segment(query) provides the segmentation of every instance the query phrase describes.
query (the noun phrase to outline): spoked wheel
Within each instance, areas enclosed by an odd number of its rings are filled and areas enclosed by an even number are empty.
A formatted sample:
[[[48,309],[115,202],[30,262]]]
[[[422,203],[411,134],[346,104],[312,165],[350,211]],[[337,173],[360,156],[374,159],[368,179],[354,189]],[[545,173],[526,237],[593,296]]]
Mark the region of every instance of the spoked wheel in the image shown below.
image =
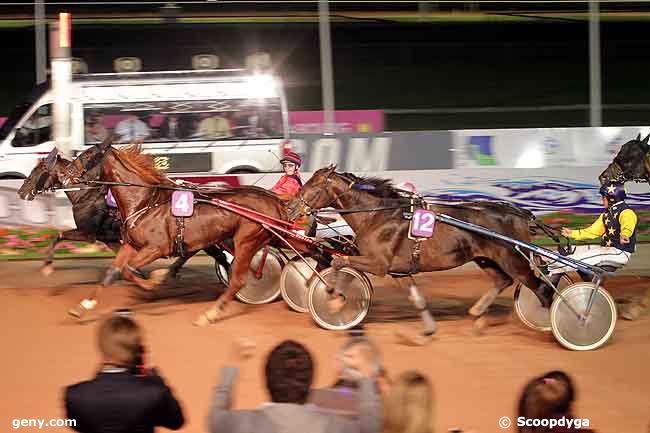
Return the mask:
[[[283,269],[280,278],[281,295],[290,308],[298,312],[304,313],[309,312],[308,298],[309,292],[309,285],[313,282],[313,278],[317,278],[310,267],[316,268],[317,264],[316,260],[312,258],[305,258],[310,266],[308,266],[301,258],[297,257],[288,262]]]
[[[236,295],[237,299],[245,303],[252,304],[264,304],[274,301],[280,294],[280,277],[284,263],[280,254],[272,249],[268,249],[268,253],[264,259],[265,249],[263,248],[258,251],[253,257],[247,277],[246,283]],[[263,259],[264,261],[263,268],[259,279],[257,274]],[[232,272],[228,272],[229,278]]]
[[[530,328],[538,331],[551,332],[551,328],[550,308],[544,308],[534,292],[529,288],[520,283],[515,288],[514,299],[514,306],[516,314],[523,323]],[[557,286],[560,291],[574,283],[567,274],[562,274],[559,282]]]
[[[585,312],[591,295],[595,285],[590,282],[581,282],[569,286],[562,293],[562,297],[557,296],[551,307],[551,322],[553,334],[560,344],[569,349],[580,351],[592,350],[600,347],[608,341],[614,330],[617,318],[617,311],[615,302],[609,293],[600,287],[595,294],[595,298],[589,315],[583,320],[570,309],[569,305],[580,314]]]
[[[337,282],[341,284],[340,289],[345,299],[335,300],[333,296],[328,293],[326,285],[318,278],[314,279],[309,290],[308,304],[310,313],[317,324],[324,328],[332,330],[344,330],[352,328],[362,322],[369,310],[373,290],[369,281],[362,273],[347,267],[337,271],[333,268],[328,268],[320,273],[330,287],[335,287]],[[333,301],[341,301],[336,309],[332,309]]]

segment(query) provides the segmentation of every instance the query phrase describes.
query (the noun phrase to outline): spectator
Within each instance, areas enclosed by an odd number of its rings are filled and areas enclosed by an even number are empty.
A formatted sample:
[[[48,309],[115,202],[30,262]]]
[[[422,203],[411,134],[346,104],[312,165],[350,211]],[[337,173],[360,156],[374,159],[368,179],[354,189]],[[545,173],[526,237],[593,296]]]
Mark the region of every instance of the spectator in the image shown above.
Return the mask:
[[[144,140],[150,136],[150,131],[146,123],[141,120],[135,114],[129,114],[126,119],[119,122],[115,127],[114,132],[119,138],[119,142],[133,142],[139,140]]]
[[[434,398],[432,386],[428,379],[421,374],[414,371],[407,371],[398,377],[384,401],[383,420],[383,428],[382,433],[429,433],[433,432],[434,408]]]
[[[563,417],[566,421],[575,419],[572,410],[572,406],[575,399],[575,387],[567,374],[561,371],[552,371],[542,376],[533,379],[525,386],[519,401],[518,410],[518,419],[522,417],[527,420],[553,420],[560,421]],[[594,433],[589,429],[583,429],[581,425],[569,425],[565,422],[552,428],[550,424],[545,426],[519,426],[518,433],[567,433],[571,432]]]
[[[200,138],[211,139],[226,138],[231,137],[230,124],[228,120],[220,115],[212,115],[214,116],[207,117],[200,121],[197,134]]]
[[[104,141],[108,136],[108,132],[103,123],[103,115],[100,113],[94,113],[89,115],[87,124],[86,125],[86,143],[100,143]]]
[[[275,347],[268,356],[265,364],[266,385],[272,401],[254,410],[231,411],[232,399],[232,389],[238,369],[233,365],[228,365],[223,368],[220,383],[216,388],[209,419],[209,432],[214,433],[253,433],[257,432],[272,433],[345,433],[350,432],[377,433],[380,425],[379,401],[371,380],[372,368],[367,365],[360,365],[359,369],[363,377],[360,381],[360,403],[359,420],[355,422],[333,415],[321,414],[311,405],[306,405],[314,375],[314,367],[310,353],[300,344],[294,341],[287,340]],[[251,356],[251,345],[235,345],[233,362],[238,363]]]
[[[160,137],[164,139],[172,140],[183,139],[187,138],[190,134],[189,128],[183,117],[176,114],[169,114],[165,119],[163,123],[160,127]]]
[[[381,394],[387,393],[387,376],[381,362],[381,358],[378,348],[365,337],[352,337],[342,346],[337,355],[337,379],[331,388],[313,390],[310,394],[309,402],[316,405],[321,412],[328,413],[336,413],[356,419],[359,412],[359,385],[362,378],[361,369],[365,364],[370,367],[377,391]]]
[[[67,387],[65,394],[66,418],[77,420],[75,430],[84,433],[153,433],[156,426],[161,426],[174,430],[180,429],[184,423],[181,407],[169,388],[155,369],[144,371],[142,358],[144,353],[141,328],[134,321],[126,317],[113,316],[102,323],[99,328],[98,337],[99,349],[103,359],[103,365],[94,379]]]

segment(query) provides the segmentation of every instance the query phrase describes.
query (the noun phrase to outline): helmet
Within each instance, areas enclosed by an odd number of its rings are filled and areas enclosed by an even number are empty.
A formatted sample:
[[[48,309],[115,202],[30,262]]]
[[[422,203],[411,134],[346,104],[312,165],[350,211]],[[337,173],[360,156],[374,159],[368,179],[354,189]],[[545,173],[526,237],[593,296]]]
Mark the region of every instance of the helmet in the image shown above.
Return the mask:
[[[413,182],[409,181],[405,181],[398,184],[396,187],[397,188],[401,190],[409,192],[415,194],[416,192],[416,188]]]
[[[302,161],[299,155],[294,152],[290,151],[288,151],[283,157],[280,161],[281,163],[286,162],[294,163],[295,164],[299,167],[301,166],[302,162]]]
[[[602,185],[599,192],[601,196],[606,197],[616,202],[621,201],[626,199],[626,193],[624,183],[616,182],[607,182]]]

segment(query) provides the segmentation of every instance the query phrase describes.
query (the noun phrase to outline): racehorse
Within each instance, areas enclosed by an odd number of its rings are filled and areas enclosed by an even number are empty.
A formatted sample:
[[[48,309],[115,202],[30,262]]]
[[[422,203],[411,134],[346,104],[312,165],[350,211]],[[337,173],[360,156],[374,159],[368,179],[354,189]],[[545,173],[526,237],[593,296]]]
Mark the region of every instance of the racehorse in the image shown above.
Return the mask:
[[[91,147],[81,154],[60,176],[64,186],[87,180],[87,172],[99,163],[101,170],[100,181],[117,183],[111,189],[123,219],[124,244],[106,275],[101,286],[96,289],[90,299],[86,299],[71,313],[76,316],[95,306],[101,287],[111,284],[121,271],[129,273],[132,268],[140,268],[160,258],[176,255],[180,251],[197,251],[228,239],[233,238],[235,258],[227,291],[218,298],[215,305],[194,321],[196,325],[208,325],[222,318],[226,307],[245,283],[251,260],[255,253],[269,242],[271,234],[258,223],[245,217],[211,204],[197,203],[190,217],[176,217],[172,215],[171,202],[172,190],[180,188],[154,168],[152,156],[143,153],[138,145],[123,150],[113,149],[108,141]],[[204,195],[206,199],[220,198],[278,219],[286,219],[284,204],[275,194],[261,188],[252,186],[224,187],[221,192]],[[153,289],[151,282],[132,274],[133,280],[142,288],[148,291]]]
[[[650,183],[650,147],[649,143],[650,135],[646,136],[642,141],[640,133],[635,139],[629,141],[622,145],[619,151],[612,161],[599,176],[599,180],[601,185],[610,180],[623,182],[630,181],[638,181]]]
[[[601,185],[610,180],[625,182],[630,181],[650,183],[650,147],[649,143],[650,135],[646,136],[642,141],[640,133],[636,138],[623,144],[619,151],[607,168],[600,174],[599,179]],[[634,320],[641,316],[644,311],[650,307],[650,287],[641,300],[637,302],[621,306],[621,316],[629,320]]]
[[[332,207],[341,211],[343,217],[355,232],[359,256],[338,256],[331,262],[334,269],[349,267],[378,276],[389,274],[408,275],[415,273],[448,270],[473,261],[494,280],[494,287],[480,298],[470,309],[469,313],[479,319],[501,292],[516,280],[534,291],[544,306],[550,306],[551,299],[540,286],[542,281],[536,277],[529,263],[512,245],[486,238],[474,233],[446,224],[437,224],[431,238],[417,242],[408,237],[409,221],[403,218],[405,200],[403,194],[396,190],[388,180],[358,177],[349,173],[336,173],[336,165],[315,172],[290,205],[290,219],[313,209]],[[526,242],[531,240],[531,222],[542,228],[542,223],[537,223],[533,214],[506,203],[488,202],[469,202],[461,206],[433,204],[429,209],[481,226],[498,233]],[[337,309],[334,300],[345,303],[344,293],[331,293],[330,309]],[[345,209],[353,209],[347,214]]]
[[[116,253],[120,247],[122,221],[116,209],[112,210],[107,206],[106,197],[108,186],[100,185],[76,191],[64,191],[72,205],[73,217],[77,228],[59,232],[48,248],[42,271],[45,275],[49,275],[54,271],[53,262],[56,245],[64,240],[85,242],[89,243],[102,242]],[[45,191],[62,186],[57,173],[66,171],[71,162],[58,156],[58,152],[55,147],[48,156],[37,164],[23,183],[17,194],[21,199],[30,201]],[[227,261],[221,250],[215,246],[205,248],[205,252],[221,263],[227,265]],[[183,265],[192,256],[188,256],[177,259],[168,269],[169,276],[175,276]],[[85,175],[88,180],[98,180],[100,173],[100,167],[96,166]],[[159,276],[167,273],[158,273]]]

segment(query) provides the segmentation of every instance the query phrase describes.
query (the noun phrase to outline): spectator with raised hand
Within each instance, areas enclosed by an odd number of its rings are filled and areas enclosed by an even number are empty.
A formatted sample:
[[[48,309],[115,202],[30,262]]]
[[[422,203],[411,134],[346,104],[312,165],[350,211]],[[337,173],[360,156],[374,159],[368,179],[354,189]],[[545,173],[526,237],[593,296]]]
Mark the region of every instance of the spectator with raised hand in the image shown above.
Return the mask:
[[[593,433],[592,429],[582,428],[581,421],[573,415],[573,404],[576,392],[572,381],[568,375],[561,371],[551,371],[528,382],[524,388],[518,404],[518,421],[524,419],[524,425],[517,423],[519,433]],[[551,420],[555,425],[551,428]],[[532,425],[536,419],[536,425]]]
[[[383,426],[382,433],[432,433],[434,418],[434,393],[430,381],[423,375],[414,371],[407,371],[399,376],[391,386],[390,393],[384,398],[383,419]]]
[[[364,378],[360,380],[360,408],[358,421],[350,421],[338,416],[320,413],[313,405],[306,404],[314,376],[314,365],[311,355],[302,344],[287,339],[274,348],[267,357],[265,367],[266,386],[272,401],[252,410],[232,410],[232,391],[238,371],[237,366],[252,356],[251,350],[253,346],[250,342],[240,341],[236,343],[229,364],[222,369],[220,382],[216,388],[208,421],[208,428],[211,433],[307,433],[378,433],[380,426],[380,402],[371,378],[373,371],[368,365],[360,368]]]
[[[388,378],[382,364],[379,348],[364,336],[350,337],[338,351],[336,358],[336,371],[337,375],[335,383],[330,388],[316,389],[310,393],[309,402],[315,405],[324,413],[340,414],[354,419],[358,418],[360,403],[360,382],[364,377],[362,373],[366,367],[370,372],[370,377],[374,382],[377,392],[383,395],[388,391]]]
[[[102,366],[94,379],[69,386],[65,391],[65,405],[67,418],[76,420],[75,430],[84,433],[153,433],[156,425],[177,431],[184,425],[184,418],[180,405],[156,369],[145,369],[143,365],[144,349],[142,331],[138,324],[129,318],[115,315],[101,323],[98,333],[98,343],[102,358]]]

